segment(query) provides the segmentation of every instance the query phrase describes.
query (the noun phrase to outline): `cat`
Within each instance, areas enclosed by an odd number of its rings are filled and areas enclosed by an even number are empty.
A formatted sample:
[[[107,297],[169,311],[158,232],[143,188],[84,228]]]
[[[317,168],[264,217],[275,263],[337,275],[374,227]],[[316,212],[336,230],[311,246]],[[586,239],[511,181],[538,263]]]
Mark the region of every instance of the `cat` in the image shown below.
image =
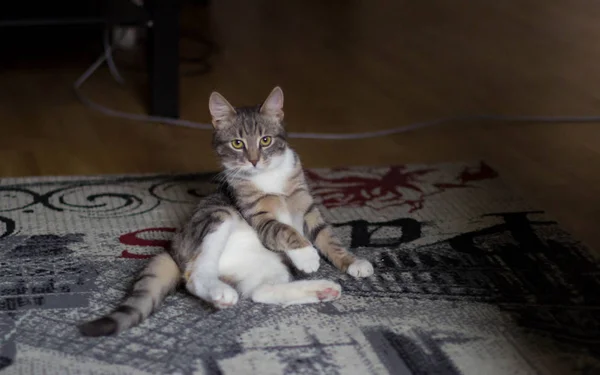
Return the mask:
[[[175,235],[169,250],[155,256],[136,279],[132,291],[122,304],[108,315],[80,326],[81,334],[88,336],[100,336],[117,334],[128,328],[138,324],[152,313],[169,292],[182,282],[190,293],[220,309],[234,306],[242,295],[260,303],[285,305],[314,303],[335,300],[341,296],[341,285],[328,280],[292,280],[289,263],[299,270],[309,274],[317,271],[320,265],[320,252],[336,267],[354,277],[367,277],[373,274],[373,266],[369,261],[356,257],[343,246],[323,217],[309,190],[299,157],[287,142],[283,119],[283,91],[276,86],[261,106],[235,108],[219,93],[213,92],[208,100],[214,128],[213,147],[222,165],[224,182],[215,193],[202,199],[189,220]]]

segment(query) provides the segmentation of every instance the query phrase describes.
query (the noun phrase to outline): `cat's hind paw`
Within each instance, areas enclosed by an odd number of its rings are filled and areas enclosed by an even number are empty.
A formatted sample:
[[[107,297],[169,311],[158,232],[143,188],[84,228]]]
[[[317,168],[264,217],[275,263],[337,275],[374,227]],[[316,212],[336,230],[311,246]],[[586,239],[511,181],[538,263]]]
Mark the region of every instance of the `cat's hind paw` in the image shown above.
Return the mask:
[[[236,290],[230,286],[224,283],[216,285],[210,289],[210,295],[211,301],[215,307],[221,309],[228,308],[234,306],[238,302],[239,296]]]
[[[374,271],[373,265],[368,261],[364,259],[359,258],[354,261],[347,269],[347,273],[352,276],[358,278],[368,277],[373,275]]]
[[[316,293],[317,298],[321,301],[325,302],[330,301],[337,299],[341,296],[341,287],[337,284],[331,286],[321,290],[318,290]]]
[[[326,302],[336,300],[340,298],[343,290],[339,284],[328,280],[304,280],[296,283],[298,289],[303,297],[298,300],[305,303],[308,302]]]

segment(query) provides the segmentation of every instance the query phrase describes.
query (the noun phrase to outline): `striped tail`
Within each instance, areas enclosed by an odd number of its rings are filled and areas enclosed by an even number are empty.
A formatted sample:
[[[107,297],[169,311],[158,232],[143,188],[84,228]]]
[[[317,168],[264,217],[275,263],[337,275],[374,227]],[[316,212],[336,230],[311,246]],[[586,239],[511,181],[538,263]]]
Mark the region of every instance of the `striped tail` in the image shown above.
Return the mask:
[[[79,330],[85,336],[102,336],[115,335],[138,324],[148,317],[177,285],[181,276],[180,269],[168,253],[162,253],[155,256],[137,278],[134,284],[133,289],[124,302],[111,313],[101,318],[80,325]]]

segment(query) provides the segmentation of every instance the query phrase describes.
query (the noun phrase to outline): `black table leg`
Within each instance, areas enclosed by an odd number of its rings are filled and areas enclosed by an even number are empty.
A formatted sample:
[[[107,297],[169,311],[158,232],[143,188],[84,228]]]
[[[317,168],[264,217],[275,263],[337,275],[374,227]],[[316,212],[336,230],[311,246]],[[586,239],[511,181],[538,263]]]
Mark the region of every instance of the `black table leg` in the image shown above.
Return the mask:
[[[147,58],[148,66],[148,79],[150,94],[150,115],[179,118],[179,48],[180,26],[180,9],[181,5],[179,0],[145,0],[145,5],[150,14],[151,23],[148,28]]]

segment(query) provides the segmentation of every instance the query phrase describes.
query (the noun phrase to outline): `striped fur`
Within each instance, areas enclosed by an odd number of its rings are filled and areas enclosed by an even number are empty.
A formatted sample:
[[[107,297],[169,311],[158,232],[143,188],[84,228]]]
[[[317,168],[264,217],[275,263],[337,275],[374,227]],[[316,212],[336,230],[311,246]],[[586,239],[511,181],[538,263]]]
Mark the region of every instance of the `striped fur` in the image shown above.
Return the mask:
[[[234,108],[219,94],[211,98],[211,112],[216,130],[214,137],[217,152],[225,169],[231,171],[226,174],[236,206],[242,216],[256,231],[263,245],[273,251],[287,252],[314,246],[339,269],[357,276],[372,274],[372,266],[361,259],[357,264],[357,259],[335,237],[331,227],[324,220],[310,193],[299,157],[288,145],[283,124],[283,94],[279,88],[275,88],[262,106],[247,108]],[[265,167],[253,166],[248,160],[255,157],[260,138],[266,135],[274,137],[274,144],[266,148],[258,148],[258,158],[264,161]],[[248,153],[236,151],[226,146],[234,138],[243,139]]]
[[[288,147],[283,157],[292,160],[288,169],[285,183],[280,191],[271,191],[267,192],[256,182],[256,178],[233,178],[228,182],[232,185],[236,203],[240,213],[257,232],[264,246],[273,251],[284,251],[303,248],[313,245],[339,269],[345,272],[356,259],[350,252],[345,249],[335,237],[331,228],[324,220],[309,190],[299,157]]]
[[[219,190],[201,201],[186,224],[175,235],[169,252],[156,255],[141,273],[126,300],[109,315],[80,326],[83,335],[94,336],[116,334],[139,323],[153,312],[169,292],[181,281],[190,293],[220,308],[226,308],[236,304],[240,295],[252,298],[255,302],[281,304],[313,303],[332,300],[341,297],[341,286],[328,280],[292,281],[290,272],[285,262],[286,258],[298,269],[305,272],[315,272],[319,266],[319,252],[341,270],[355,277],[365,277],[373,274],[373,267],[367,260],[357,258],[347,250],[335,236],[331,227],[323,218],[309,190],[298,155],[287,144],[283,121],[283,92],[276,87],[261,106],[234,108],[219,94],[213,93],[208,103],[214,126],[213,147],[224,168],[223,183]]]
[[[152,313],[160,304],[168,293],[172,291],[178,283],[180,279],[180,270],[170,256],[166,253],[161,253],[154,257],[139,275],[134,283],[132,291],[122,304],[111,313],[104,317],[85,323],[79,327],[81,333],[86,336],[102,336],[118,334],[120,332],[138,324]]]
[[[224,221],[232,215],[237,215],[225,194],[219,192],[204,199],[196,209],[191,218],[175,237],[169,253],[162,253],[154,257],[139,275],[134,283],[132,291],[119,307],[107,316],[84,324],[79,327],[82,334],[89,336],[102,336],[116,334],[138,324],[150,315],[159,305],[168,293],[172,291],[179,283],[182,277],[189,277],[190,266],[198,255],[204,238],[215,230]],[[185,270],[183,275],[180,270]]]

